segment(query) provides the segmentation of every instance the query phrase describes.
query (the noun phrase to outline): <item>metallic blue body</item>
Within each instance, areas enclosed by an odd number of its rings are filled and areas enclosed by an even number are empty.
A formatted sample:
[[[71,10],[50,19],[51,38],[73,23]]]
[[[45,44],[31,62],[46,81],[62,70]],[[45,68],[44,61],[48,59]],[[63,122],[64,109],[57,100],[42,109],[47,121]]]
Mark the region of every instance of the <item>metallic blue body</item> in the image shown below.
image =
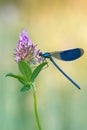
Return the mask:
[[[58,59],[59,59],[67,61],[71,61],[76,59],[82,56],[84,52],[84,50],[80,48],[77,48],[69,50],[58,52],[53,52],[51,53],[47,52],[43,54],[43,53],[38,54],[43,58],[46,59],[47,58],[51,59],[50,60],[59,71],[71,82],[73,83],[71,84],[74,84],[79,90],[80,88],[80,86],[71,79],[58,65],[59,64],[56,64],[53,58],[52,57],[52,56]]]

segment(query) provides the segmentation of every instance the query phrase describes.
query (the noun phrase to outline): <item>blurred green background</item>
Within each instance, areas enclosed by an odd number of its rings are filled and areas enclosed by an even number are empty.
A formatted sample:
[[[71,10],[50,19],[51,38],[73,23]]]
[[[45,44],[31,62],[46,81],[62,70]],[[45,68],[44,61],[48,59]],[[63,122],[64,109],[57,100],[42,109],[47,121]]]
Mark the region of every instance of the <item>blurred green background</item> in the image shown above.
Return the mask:
[[[9,72],[19,73],[18,72],[17,64],[14,61],[13,52],[14,54],[14,48],[16,48],[19,37],[19,33],[24,27],[28,31],[29,37],[33,42],[39,46],[37,48],[42,50],[43,52],[48,51],[53,51],[69,49],[79,47],[83,48],[85,52],[83,56],[79,59],[75,61],[70,62],[56,61],[63,69],[69,75],[81,86],[81,90],[79,90],[72,85],[49,61],[49,67],[41,72],[36,82],[37,84],[37,93],[38,109],[39,117],[41,122],[42,130],[87,130],[87,53],[86,55],[87,49],[87,1],[85,0],[25,0],[0,0],[0,130],[38,130],[35,118],[33,107],[33,96],[31,90],[25,93],[20,93],[21,84],[13,78],[6,78],[5,75]]]

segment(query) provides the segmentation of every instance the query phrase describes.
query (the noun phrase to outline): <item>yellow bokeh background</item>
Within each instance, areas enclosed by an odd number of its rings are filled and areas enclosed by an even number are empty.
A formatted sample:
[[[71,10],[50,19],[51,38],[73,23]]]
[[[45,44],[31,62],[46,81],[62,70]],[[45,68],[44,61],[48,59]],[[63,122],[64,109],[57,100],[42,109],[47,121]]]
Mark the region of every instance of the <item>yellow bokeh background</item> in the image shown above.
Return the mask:
[[[33,106],[33,96],[31,90],[25,93],[20,93],[21,84],[13,78],[6,78],[5,75],[9,72],[19,73],[17,65],[14,61],[13,52],[14,54],[14,48],[16,48],[19,36],[22,29],[26,29],[28,33],[30,38],[34,44],[37,44],[37,48],[44,52],[60,51],[73,48],[84,48],[84,55],[80,58],[76,60],[71,62],[67,62],[55,60],[67,74],[81,86],[81,90],[79,90],[62,75],[52,64],[48,59],[49,67],[45,69],[41,72],[36,80],[37,88],[37,95],[38,111],[41,124],[43,130],[87,130],[87,70],[87,48],[87,1],[85,0],[0,0],[0,130],[38,130],[35,118]]]

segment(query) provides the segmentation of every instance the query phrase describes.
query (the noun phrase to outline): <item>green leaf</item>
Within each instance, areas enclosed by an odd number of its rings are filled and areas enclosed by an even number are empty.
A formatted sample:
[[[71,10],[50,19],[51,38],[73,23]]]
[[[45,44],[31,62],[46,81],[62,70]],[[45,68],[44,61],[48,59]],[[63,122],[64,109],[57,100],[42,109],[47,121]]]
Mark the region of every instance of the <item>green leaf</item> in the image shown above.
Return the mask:
[[[27,81],[31,81],[30,80],[32,73],[31,69],[29,65],[30,64],[28,64],[25,62],[21,60],[21,61],[18,62],[18,66],[20,71],[23,75]]]
[[[23,86],[20,91],[23,92],[24,92],[28,91],[31,87],[31,86],[27,84]]]
[[[36,67],[36,68],[33,72],[31,76],[31,82],[34,82],[35,79],[38,75],[42,69],[47,63],[48,62],[44,62],[42,63]]]
[[[14,73],[9,73],[5,76],[8,77],[6,76],[12,77],[17,79],[23,84],[27,83],[26,82],[26,81],[23,76],[12,74]]]

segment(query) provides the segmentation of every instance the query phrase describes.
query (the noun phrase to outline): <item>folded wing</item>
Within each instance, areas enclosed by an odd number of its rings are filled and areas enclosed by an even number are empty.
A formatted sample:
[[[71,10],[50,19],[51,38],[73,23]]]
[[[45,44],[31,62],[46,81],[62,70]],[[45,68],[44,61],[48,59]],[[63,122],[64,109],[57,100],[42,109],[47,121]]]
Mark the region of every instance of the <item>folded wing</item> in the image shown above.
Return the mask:
[[[82,48],[77,48],[68,50],[62,51],[58,51],[49,53],[52,54],[50,55],[58,59],[66,61],[70,61],[75,60],[79,58],[83,55],[84,51]]]

